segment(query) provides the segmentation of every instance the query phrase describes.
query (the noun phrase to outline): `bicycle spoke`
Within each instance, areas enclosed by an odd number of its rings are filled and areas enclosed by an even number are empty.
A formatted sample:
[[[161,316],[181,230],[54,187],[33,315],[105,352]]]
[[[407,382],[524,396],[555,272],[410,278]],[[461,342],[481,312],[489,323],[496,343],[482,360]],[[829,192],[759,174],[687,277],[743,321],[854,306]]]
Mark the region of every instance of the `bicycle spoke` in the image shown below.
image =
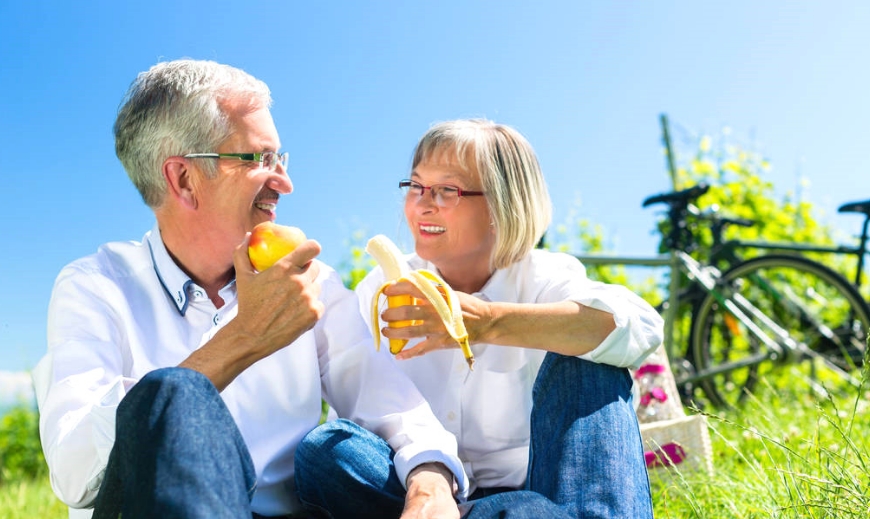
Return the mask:
[[[808,358],[809,361],[817,361],[822,363],[830,370],[836,373],[845,381],[856,388],[860,387],[861,383],[860,379],[843,369],[829,357],[822,354],[811,349],[808,348],[800,352]]]

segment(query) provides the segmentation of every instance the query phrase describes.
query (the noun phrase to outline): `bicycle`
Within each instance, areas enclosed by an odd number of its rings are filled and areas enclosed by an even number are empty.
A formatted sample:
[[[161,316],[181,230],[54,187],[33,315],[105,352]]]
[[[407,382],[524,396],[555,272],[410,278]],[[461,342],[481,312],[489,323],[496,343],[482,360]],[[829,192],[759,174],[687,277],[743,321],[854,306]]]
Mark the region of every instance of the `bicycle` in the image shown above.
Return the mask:
[[[860,279],[867,242],[867,224],[870,220],[870,203],[853,204],[852,210],[860,210],[866,217],[859,248],[826,247],[760,242],[722,241],[722,234],[727,225],[752,225],[750,221],[720,217],[714,210],[703,214],[692,203],[708,190],[708,186],[700,185],[688,189],[652,196],[643,201],[643,207],[659,204],[668,205],[667,231],[664,243],[670,254],[664,256],[633,258],[609,256],[576,256],[586,264],[615,264],[671,267],[668,299],[659,308],[665,315],[665,343],[678,387],[684,400],[698,405],[698,388],[712,405],[720,407],[737,406],[750,394],[756,392],[764,381],[775,388],[789,386],[822,394],[859,385],[858,368],[864,364],[870,327],[870,309],[854,284],[826,266],[800,255],[809,251],[820,252],[853,253],[860,257],[856,281]],[[715,244],[709,251],[709,260],[702,262],[691,255],[700,245],[688,222],[690,216],[710,224]],[[736,252],[743,246],[791,253],[765,254],[744,260]],[[685,351],[675,352],[675,326],[682,323],[682,336],[688,335]]]

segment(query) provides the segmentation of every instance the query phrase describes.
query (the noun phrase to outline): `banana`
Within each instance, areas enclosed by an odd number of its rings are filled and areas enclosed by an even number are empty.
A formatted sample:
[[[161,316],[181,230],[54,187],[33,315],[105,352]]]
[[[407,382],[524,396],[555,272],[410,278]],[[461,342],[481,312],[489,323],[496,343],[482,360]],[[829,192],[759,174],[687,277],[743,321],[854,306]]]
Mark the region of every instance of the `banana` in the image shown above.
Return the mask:
[[[470,369],[473,369],[474,357],[470,348],[468,336],[457,295],[449,285],[435,273],[426,269],[412,270],[404,260],[403,255],[396,245],[384,235],[376,235],[368,241],[365,249],[378,263],[384,272],[385,282],[376,292],[372,301],[372,330],[378,350],[380,348],[379,307],[380,297],[388,286],[398,281],[409,281],[423,293],[427,301],[434,307],[451,337],[458,342]],[[388,308],[414,304],[412,296],[388,296]],[[407,345],[407,340],[399,339],[390,339],[390,351],[394,354],[398,353]],[[392,327],[408,326],[417,323],[413,321],[400,321],[388,324]]]

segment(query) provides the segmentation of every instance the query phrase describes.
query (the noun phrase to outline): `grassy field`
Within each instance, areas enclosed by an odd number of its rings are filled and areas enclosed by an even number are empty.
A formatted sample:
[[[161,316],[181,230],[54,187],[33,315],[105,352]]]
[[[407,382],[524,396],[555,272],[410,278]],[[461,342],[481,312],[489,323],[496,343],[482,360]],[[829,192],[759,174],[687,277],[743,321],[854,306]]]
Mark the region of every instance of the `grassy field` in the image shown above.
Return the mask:
[[[17,481],[0,485],[0,517],[7,519],[22,519],[38,517],[44,519],[66,519],[68,515],[67,508],[54,496],[47,478],[34,481]]]
[[[714,474],[689,474],[673,473],[670,477],[653,481],[653,498],[656,518],[867,518],[870,506],[870,394],[863,388],[858,396],[821,400],[810,395],[767,394],[752,401],[742,410],[708,415],[714,454]],[[28,518],[59,519],[67,517],[66,509],[52,494],[47,479],[31,482],[17,482],[0,485],[0,517],[8,519]]]
[[[863,518],[870,516],[870,415],[870,393],[864,388],[856,396],[820,400],[808,394],[788,395],[767,393],[756,398],[741,410],[708,416],[713,446],[714,474],[678,474],[654,484],[653,500],[657,518]]]

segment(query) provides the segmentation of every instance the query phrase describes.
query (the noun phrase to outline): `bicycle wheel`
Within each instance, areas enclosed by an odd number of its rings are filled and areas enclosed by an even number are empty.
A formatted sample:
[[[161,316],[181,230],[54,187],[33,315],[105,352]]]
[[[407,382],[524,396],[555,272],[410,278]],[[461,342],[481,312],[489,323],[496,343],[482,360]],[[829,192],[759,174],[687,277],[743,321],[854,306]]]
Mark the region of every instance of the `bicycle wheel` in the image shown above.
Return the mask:
[[[870,313],[867,304],[855,288],[839,274],[820,264],[802,257],[772,254],[751,259],[737,265],[726,272],[697,308],[692,325],[691,348],[696,370],[702,377],[699,384],[712,404],[722,407],[739,405],[749,394],[768,387],[781,392],[787,389],[798,394],[841,392],[857,385],[866,352]],[[788,338],[776,335],[777,326]]]

